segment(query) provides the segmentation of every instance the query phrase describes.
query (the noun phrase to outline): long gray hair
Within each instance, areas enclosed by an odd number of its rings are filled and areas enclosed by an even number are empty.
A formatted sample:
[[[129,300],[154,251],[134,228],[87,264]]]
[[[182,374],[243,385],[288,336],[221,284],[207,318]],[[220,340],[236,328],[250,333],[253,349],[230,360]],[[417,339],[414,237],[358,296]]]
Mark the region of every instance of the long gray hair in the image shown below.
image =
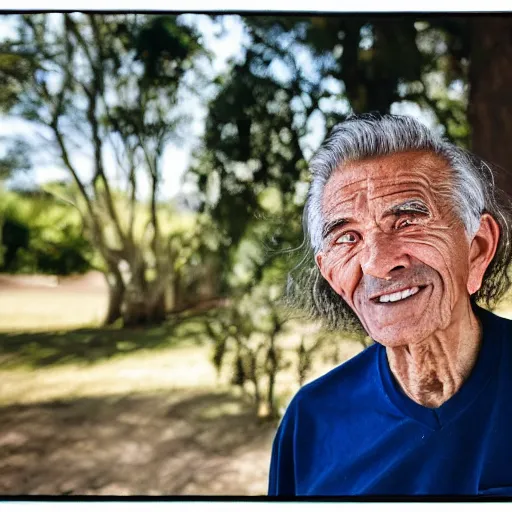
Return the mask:
[[[478,301],[491,308],[504,296],[510,284],[507,269],[512,260],[510,199],[496,187],[494,172],[484,161],[431,132],[428,128],[412,118],[405,116],[365,114],[351,116],[345,121],[335,126],[330,134],[310,161],[312,180],[305,205],[303,220],[304,237],[302,261],[289,274],[287,294],[289,304],[307,312],[311,318],[324,320],[328,327],[338,330],[359,330],[361,326],[357,316],[335,292],[321,275],[313,258],[322,247],[323,218],[321,205],[325,185],[334,170],[345,163],[399,152],[420,150],[432,152],[447,161],[453,172],[451,183],[446,183],[440,192],[449,197],[470,238],[478,231],[481,215],[488,212],[500,225],[500,237],[495,256],[485,272],[481,288],[472,297],[472,301]]]

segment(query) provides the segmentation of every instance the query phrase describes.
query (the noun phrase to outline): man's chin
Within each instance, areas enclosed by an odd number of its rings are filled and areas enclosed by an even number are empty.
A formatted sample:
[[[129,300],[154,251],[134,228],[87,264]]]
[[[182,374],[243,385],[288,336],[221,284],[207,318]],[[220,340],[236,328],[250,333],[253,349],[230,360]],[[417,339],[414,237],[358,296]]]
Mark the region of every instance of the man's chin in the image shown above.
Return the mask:
[[[427,338],[433,331],[432,326],[427,327],[419,325],[410,325],[412,324],[403,325],[397,324],[379,328],[376,327],[369,329],[369,333],[372,339],[384,346],[391,348],[396,348],[402,346],[406,346],[415,344]]]

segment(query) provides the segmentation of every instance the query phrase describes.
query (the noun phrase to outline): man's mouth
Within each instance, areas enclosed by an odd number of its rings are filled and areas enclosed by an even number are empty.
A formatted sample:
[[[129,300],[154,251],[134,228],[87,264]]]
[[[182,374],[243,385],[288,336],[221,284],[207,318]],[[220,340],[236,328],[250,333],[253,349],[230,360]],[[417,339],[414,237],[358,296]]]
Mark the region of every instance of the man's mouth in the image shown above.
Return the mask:
[[[391,303],[395,302],[402,301],[417,294],[420,290],[424,288],[424,286],[415,286],[410,288],[404,289],[393,293],[380,295],[380,296],[372,298],[372,301],[376,303]]]

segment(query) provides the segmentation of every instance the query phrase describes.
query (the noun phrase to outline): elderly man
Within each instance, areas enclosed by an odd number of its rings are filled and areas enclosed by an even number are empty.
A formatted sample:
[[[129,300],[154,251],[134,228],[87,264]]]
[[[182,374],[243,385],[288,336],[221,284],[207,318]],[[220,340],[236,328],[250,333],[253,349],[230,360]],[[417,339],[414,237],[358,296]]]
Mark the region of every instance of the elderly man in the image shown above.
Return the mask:
[[[269,495],[410,495],[417,494],[512,495],[512,323],[476,306],[476,300],[491,308],[504,294],[509,284],[506,272],[511,256],[507,203],[496,189],[489,166],[429,131],[426,127],[406,116],[354,116],[336,127],[311,161],[312,180],[303,220],[316,266],[300,281],[302,298],[335,328],[346,329],[356,319],[376,343],[348,361],[304,387],[293,398],[279,426],[273,446]]]

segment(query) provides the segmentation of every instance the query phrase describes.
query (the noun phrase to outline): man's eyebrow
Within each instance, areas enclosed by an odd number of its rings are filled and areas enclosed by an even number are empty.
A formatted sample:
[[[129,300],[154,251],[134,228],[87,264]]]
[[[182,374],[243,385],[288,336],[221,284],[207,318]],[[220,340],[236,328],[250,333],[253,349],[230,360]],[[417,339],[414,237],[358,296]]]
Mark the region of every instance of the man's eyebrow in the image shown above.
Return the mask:
[[[346,224],[350,222],[349,219],[345,218],[339,218],[325,223],[322,230],[322,238],[326,238],[333,230]]]
[[[422,200],[416,199],[411,199],[413,200],[408,200],[392,207],[387,210],[384,215],[390,215],[397,214],[405,212],[412,212],[424,214],[429,215],[430,211],[426,204]]]

